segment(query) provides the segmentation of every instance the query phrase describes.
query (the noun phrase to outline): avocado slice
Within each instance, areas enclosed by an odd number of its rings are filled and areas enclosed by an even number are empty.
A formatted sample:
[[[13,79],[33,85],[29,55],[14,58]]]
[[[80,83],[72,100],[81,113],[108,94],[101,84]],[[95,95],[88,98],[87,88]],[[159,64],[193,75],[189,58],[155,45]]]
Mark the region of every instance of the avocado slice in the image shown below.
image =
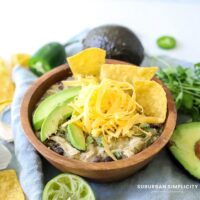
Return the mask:
[[[48,116],[44,121],[41,128],[40,137],[41,141],[43,142],[52,135],[52,134],[57,132],[59,125],[63,123],[72,113],[73,109],[67,105],[67,102],[66,102],[62,104],[57,106]]]
[[[188,123],[177,126],[176,130],[175,130],[171,139],[170,140],[170,146],[169,148],[172,153],[174,156],[189,173],[198,179],[200,179],[200,123],[198,122],[190,122],[192,123]]]
[[[85,151],[86,150],[86,146],[84,134],[83,132],[77,125],[73,124],[69,124],[67,127],[67,132],[68,130],[67,137],[68,139],[72,145],[74,147],[79,150]]]
[[[81,87],[71,87],[73,88],[66,89],[50,96],[43,100],[36,109],[33,115],[33,126],[36,131],[40,130],[43,122],[47,117],[59,104],[69,100],[69,99],[73,100],[72,96],[73,97],[74,97],[79,94],[80,88]]]

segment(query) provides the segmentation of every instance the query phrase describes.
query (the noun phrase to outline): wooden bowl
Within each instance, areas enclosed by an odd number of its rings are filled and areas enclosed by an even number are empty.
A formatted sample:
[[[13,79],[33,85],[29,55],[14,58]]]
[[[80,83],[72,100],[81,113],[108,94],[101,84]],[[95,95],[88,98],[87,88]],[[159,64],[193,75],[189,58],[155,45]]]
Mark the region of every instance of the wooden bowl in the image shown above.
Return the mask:
[[[33,130],[32,125],[32,115],[34,110],[37,103],[48,88],[57,82],[67,78],[67,77],[71,76],[71,72],[67,64],[59,66],[48,73],[39,78],[29,89],[26,93],[23,100],[21,107],[21,119],[23,128],[26,135],[31,144],[35,147],[35,149],[55,167],[64,172],[69,172],[85,177],[95,180],[103,182],[108,182],[122,179],[134,173],[146,165],[168,142],[172,134],[176,124],[176,108],[171,94],[167,88],[163,85],[161,81],[156,78],[153,79],[163,86],[167,96],[167,107],[168,107],[166,120],[163,131],[160,137],[150,146],[139,153],[129,158],[111,162],[89,163],[78,160],[72,159],[62,156],[47,148],[36,136]],[[125,62],[114,60],[107,60],[107,63],[116,64],[123,63],[124,65]]]

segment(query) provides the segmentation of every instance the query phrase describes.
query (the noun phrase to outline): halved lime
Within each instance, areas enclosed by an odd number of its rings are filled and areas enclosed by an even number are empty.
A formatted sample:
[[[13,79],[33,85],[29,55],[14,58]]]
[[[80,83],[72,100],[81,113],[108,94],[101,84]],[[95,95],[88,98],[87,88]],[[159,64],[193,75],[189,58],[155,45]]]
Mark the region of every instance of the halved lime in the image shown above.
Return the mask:
[[[74,175],[66,173],[57,176],[48,182],[45,187],[43,193],[42,200],[95,200],[95,197],[93,192],[91,188],[86,181],[84,181],[81,177]]]

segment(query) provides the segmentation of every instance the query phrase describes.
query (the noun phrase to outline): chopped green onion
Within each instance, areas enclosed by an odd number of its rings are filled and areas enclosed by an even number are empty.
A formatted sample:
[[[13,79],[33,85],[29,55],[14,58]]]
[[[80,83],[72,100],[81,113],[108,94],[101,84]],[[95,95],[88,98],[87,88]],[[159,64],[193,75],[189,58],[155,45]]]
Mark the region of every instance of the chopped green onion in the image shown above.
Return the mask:
[[[143,123],[139,125],[141,129],[142,128],[149,128],[150,126],[151,125],[147,123]]]
[[[88,136],[86,140],[86,142],[88,145],[94,143],[94,138],[93,140],[92,136]]]
[[[98,146],[102,147],[103,146],[102,142],[102,138],[100,137],[96,137],[95,140]]]
[[[116,160],[119,160],[123,158],[123,153],[121,152],[114,152],[114,156],[118,159]]]

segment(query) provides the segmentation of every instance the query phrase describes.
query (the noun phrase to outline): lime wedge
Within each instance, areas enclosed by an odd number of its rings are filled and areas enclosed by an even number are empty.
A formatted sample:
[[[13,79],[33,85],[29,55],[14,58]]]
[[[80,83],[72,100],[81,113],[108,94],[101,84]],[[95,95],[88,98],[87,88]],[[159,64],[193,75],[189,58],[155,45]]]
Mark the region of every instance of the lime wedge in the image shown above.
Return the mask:
[[[75,175],[65,173],[57,176],[48,182],[45,187],[43,193],[42,200],[95,200],[95,197],[93,192],[91,188],[86,181],[85,181],[81,178]]]

